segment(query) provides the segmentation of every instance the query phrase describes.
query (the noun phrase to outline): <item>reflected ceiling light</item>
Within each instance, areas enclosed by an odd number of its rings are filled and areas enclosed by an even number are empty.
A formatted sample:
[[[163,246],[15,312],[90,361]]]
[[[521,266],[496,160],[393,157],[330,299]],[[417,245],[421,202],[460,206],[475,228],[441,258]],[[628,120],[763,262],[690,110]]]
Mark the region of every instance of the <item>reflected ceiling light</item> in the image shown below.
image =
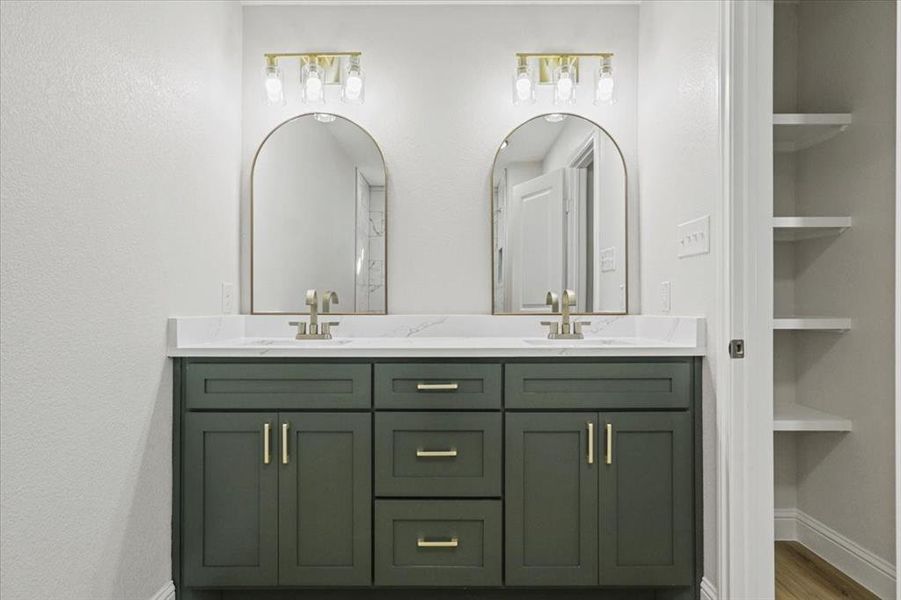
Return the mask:
[[[328,113],[314,113],[314,118],[318,121],[322,123],[330,123],[335,121],[336,115]]]
[[[285,104],[284,85],[282,74],[274,60],[267,60],[267,64],[264,71],[264,87],[266,95],[266,100],[269,105],[281,105]]]
[[[577,97],[578,85],[580,81],[580,63],[588,59],[593,67],[594,60],[598,60],[598,67],[595,73],[594,99],[596,104],[613,103],[613,90],[612,53],[517,53],[513,82],[513,104],[531,103],[536,101],[537,90],[538,86],[552,86],[554,104],[575,104]]]
[[[535,102],[536,98],[535,90],[536,86],[534,79],[533,71],[529,66],[526,57],[518,57],[517,64],[513,78],[513,100],[514,104],[530,104]]]
[[[594,102],[596,105],[603,104],[612,104],[614,101],[615,82],[613,77],[612,60],[612,56],[606,56],[601,58],[600,65],[595,74],[595,97]]]
[[[267,104],[284,104],[285,100],[283,71],[278,62],[284,59],[290,59],[294,62],[287,65],[289,69],[300,60],[300,98],[303,103],[320,104],[326,102],[327,86],[340,86],[340,99],[344,102],[361,104],[364,100],[365,90],[365,78],[360,63],[361,52],[339,52],[311,53],[268,53],[264,55],[266,66],[264,72],[264,86]]]
[[[544,116],[544,118],[547,122],[554,123],[558,123],[564,121],[567,117],[567,115],[559,113],[552,113]]]
[[[359,104],[363,103],[365,90],[364,87],[364,74],[360,66],[360,61],[359,56],[351,56],[345,70],[343,83],[341,93],[341,100],[345,102]]]

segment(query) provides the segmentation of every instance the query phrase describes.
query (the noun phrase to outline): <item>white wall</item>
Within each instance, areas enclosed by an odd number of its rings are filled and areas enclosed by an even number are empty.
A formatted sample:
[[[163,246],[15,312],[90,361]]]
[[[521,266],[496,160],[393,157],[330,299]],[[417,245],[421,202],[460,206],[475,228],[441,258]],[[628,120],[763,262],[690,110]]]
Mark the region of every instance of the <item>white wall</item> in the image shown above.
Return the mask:
[[[711,214],[711,249],[718,248],[721,178],[719,140],[718,75],[718,3],[700,0],[691,2],[643,2],[640,7],[639,59],[640,63],[638,127],[641,211],[641,270],[642,312],[648,314],[661,313],[659,291],[661,282],[670,281],[672,285],[672,314],[707,315],[707,340],[716,340],[716,256],[711,254],[682,259],[677,258],[677,224]],[[716,582],[715,408],[714,363],[723,356],[712,346],[703,367],[704,556],[706,577]]]
[[[243,132],[244,202],[246,211],[250,160],[263,137],[277,124],[308,109],[295,101],[280,109],[263,104],[261,76],[265,51],[360,50],[367,75],[366,103],[360,106],[331,102],[326,107],[359,123],[372,134],[384,152],[388,174],[388,310],[393,313],[485,313],[491,311],[490,176],[496,148],[512,129],[531,117],[554,110],[547,93],[533,106],[513,106],[511,99],[511,80],[516,51],[614,51],[618,102],[611,106],[594,107],[589,96],[590,85],[579,88],[582,98],[573,110],[606,127],[620,144],[630,166],[635,162],[638,6],[630,5],[549,6],[282,6],[244,7],[244,91]]]
[[[0,366],[0,469],[2,476],[0,531],[0,595],[5,600],[47,598],[146,599],[170,580],[171,456],[171,368],[166,357],[166,317],[176,314],[208,314],[220,311],[220,281],[237,281],[239,177],[241,10],[234,2],[39,2],[0,3],[0,155],[0,281]]]

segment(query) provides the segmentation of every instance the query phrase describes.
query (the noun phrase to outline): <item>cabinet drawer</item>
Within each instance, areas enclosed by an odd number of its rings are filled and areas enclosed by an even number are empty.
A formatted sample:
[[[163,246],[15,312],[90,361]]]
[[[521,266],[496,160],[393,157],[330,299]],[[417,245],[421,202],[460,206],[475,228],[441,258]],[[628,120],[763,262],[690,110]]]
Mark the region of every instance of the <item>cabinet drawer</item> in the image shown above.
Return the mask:
[[[371,366],[367,364],[341,364],[233,363],[188,363],[186,370],[186,389],[188,410],[267,409],[300,409],[333,410],[368,409],[371,405]]]
[[[496,500],[425,501],[381,500],[375,503],[375,584],[385,586],[496,586],[501,584],[501,502]]]
[[[501,495],[501,413],[468,413],[459,414],[433,413],[378,413],[376,417],[375,468],[375,487],[377,496],[440,497],[492,497]]]
[[[647,362],[643,363],[626,363],[510,364],[506,366],[505,389],[507,408],[544,409],[593,409],[688,408],[691,396],[691,368],[689,362]]]
[[[429,410],[434,409],[499,409],[501,401],[501,366],[497,364],[452,364],[419,363],[415,364],[379,364],[375,366],[375,404],[377,408]]]

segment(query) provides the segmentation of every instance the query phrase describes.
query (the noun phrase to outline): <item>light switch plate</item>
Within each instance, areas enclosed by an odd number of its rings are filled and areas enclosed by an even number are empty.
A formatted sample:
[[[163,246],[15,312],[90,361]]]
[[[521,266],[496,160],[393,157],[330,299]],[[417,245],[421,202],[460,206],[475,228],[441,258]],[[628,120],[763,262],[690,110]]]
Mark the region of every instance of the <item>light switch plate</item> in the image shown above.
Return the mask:
[[[671,281],[665,281],[660,283],[660,309],[662,313],[670,313],[671,309]]]
[[[223,314],[231,314],[235,312],[234,307],[235,300],[234,287],[233,283],[229,282],[222,282],[221,287],[221,310]]]
[[[682,258],[709,253],[710,249],[710,218],[708,214],[697,219],[683,223],[678,226],[678,257]]]
[[[600,262],[600,272],[610,272],[616,270],[616,258],[615,247],[609,247],[601,250],[599,254]]]

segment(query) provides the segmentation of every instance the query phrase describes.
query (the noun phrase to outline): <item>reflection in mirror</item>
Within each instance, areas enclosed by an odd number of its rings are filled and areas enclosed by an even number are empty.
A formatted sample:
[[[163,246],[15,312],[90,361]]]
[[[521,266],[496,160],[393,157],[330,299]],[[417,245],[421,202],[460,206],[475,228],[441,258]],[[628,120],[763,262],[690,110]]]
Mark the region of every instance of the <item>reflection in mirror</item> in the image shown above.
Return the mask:
[[[251,313],[306,313],[305,290],[335,291],[339,303],[330,309],[336,313],[386,313],[385,256],[386,175],[382,154],[372,137],[356,124],[340,116],[317,113],[297,117],[284,123],[271,132],[258,151],[252,171],[252,230]]]
[[[493,313],[540,313],[552,310],[545,302],[548,290],[560,294],[563,289],[576,290],[577,302],[573,312],[594,313],[626,313],[626,173],[624,160],[617,144],[607,132],[592,122],[576,115],[552,114],[531,119],[512,132],[502,144],[495,159],[492,182],[493,272]]]

